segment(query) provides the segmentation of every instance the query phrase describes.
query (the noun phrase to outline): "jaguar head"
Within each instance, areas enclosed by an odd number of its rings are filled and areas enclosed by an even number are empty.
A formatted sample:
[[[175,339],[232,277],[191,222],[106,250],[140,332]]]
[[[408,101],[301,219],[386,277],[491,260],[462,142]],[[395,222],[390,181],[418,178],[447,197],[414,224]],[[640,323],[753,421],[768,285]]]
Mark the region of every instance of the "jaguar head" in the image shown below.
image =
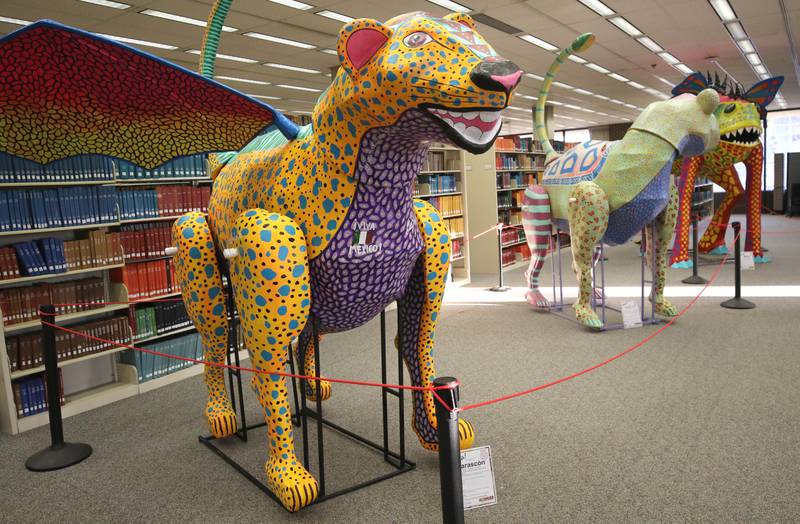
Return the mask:
[[[439,18],[426,13],[415,12],[393,18],[384,24],[368,19],[359,19],[345,25],[340,32],[337,49],[342,69],[334,80],[333,87],[338,87],[344,107],[354,108],[354,119],[369,127],[393,125],[407,111],[417,110],[436,123],[439,136],[419,139],[438,139],[443,134],[452,144],[474,153],[484,152],[492,146],[501,129],[501,111],[508,105],[523,71],[513,63],[500,57],[477,31],[474,21],[466,14],[452,14]]]

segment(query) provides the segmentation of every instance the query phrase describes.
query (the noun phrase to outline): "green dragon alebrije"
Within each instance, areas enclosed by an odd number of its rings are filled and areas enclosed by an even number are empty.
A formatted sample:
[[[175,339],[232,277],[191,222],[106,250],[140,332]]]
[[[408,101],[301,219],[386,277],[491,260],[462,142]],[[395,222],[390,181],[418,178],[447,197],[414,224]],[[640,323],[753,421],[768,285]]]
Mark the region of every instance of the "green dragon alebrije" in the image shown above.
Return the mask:
[[[677,310],[663,295],[667,244],[670,240],[676,219],[677,194],[669,171],[676,156],[692,157],[714,147],[719,139],[719,130],[713,113],[719,102],[719,95],[712,89],[651,104],[634,122],[622,140],[615,142],[591,141],[578,145],[561,155],[555,152],[549,141],[544,120],[545,103],[556,72],[570,53],[587,49],[595,41],[592,34],[583,34],[557,56],[544,78],[535,111],[536,135],[547,155],[543,183],[526,188],[522,209],[524,227],[532,258],[526,274],[529,286],[526,298],[535,308],[546,309],[550,305],[539,290],[538,278],[548,251],[553,226],[570,232],[573,257],[573,266],[579,281],[579,295],[574,307],[577,319],[586,326],[600,328],[602,324],[590,304],[592,289],[591,263],[595,246],[600,242],[611,245],[624,243],[650,223],[656,221],[656,238],[651,238],[651,229],[647,228],[648,262],[653,259],[651,250],[655,248],[656,276],[651,295],[656,313],[665,316],[674,316]]]

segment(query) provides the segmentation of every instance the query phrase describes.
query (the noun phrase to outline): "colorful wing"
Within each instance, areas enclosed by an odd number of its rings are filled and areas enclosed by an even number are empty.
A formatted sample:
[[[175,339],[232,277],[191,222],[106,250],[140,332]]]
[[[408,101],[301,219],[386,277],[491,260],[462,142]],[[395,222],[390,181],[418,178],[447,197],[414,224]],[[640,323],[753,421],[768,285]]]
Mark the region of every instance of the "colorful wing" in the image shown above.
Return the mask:
[[[698,72],[694,72],[688,76],[679,84],[672,89],[672,94],[675,96],[686,93],[695,94],[699,94],[702,90],[707,88],[708,86],[707,80],[703,74]]]
[[[755,84],[744,94],[743,98],[757,105],[763,110],[775,97],[784,80],[784,76],[779,76],[764,80]]]
[[[206,152],[238,150],[269,125],[274,124],[292,139],[297,134],[297,126],[271,107],[188,70],[151,55],[102,37],[46,20],[33,24],[0,39],[0,150],[43,164],[62,158],[82,154],[100,154],[125,159],[149,170],[176,157]]]

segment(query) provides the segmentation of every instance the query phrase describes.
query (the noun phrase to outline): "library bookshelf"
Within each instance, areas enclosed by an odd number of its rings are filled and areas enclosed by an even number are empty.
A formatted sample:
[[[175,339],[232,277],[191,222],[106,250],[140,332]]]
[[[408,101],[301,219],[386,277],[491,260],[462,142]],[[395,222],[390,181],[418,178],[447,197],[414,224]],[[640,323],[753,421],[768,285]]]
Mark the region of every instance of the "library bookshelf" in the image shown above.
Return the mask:
[[[449,229],[451,241],[451,280],[459,284],[469,282],[469,245],[465,239],[469,238],[467,227],[465,198],[466,186],[466,178],[464,174],[464,151],[453,147],[434,143],[429,149],[424,166],[418,175],[413,189],[415,197],[427,201],[439,210]]]
[[[206,209],[211,188],[204,157],[198,156],[177,160],[153,171],[138,170],[124,163],[98,157],[72,158],[43,167],[4,156],[0,157],[0,308],[4,312],[0,328],[0,431],[14,435],[49,423],[41,397],[31,397],[44,372],[37,338],[42,333],[35,312],[41,303],[97,303],[92,307],[64,307],[55,318],[62,325],[128,344],[151,347],[182,342],[197,344],[197,334],[183,311],[182,302],[156,303],[152,301],[179,296],[178,288],[170,281],[169,257],[163,256],[163,248],[170,244],[170,224],[185,212]],[[166,366],[148,381],[141,380],[134,359],[124,357],[132,351],[112,345],[70,341],[59,347],[59,365],[62,381],[62,414],[67,417],[128,398],[203,372],[203,365]],[[35,268],[29,251],[20,249],[21,245],[34,246],[46,268]],[[27,224],[13,223],[22,215],[31,218]],[[27,398],[22,402],[23,383]],[[113,195],[111,204],[103,198]]]

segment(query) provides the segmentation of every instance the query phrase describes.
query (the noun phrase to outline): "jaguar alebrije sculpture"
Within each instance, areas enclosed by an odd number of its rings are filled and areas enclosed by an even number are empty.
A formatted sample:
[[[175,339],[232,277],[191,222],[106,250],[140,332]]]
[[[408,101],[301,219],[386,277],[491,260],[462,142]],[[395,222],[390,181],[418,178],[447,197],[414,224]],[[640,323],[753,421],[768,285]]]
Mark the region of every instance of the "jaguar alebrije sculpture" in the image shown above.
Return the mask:
[[[308,319],[314,314],[322,332],[337,332],[363,325],[396,299],[401,319],[399,347],[415,386],[431,386],[434,376],[434,335],[450,260],[450,234],[435,207],[412,197],[412,186],[431,142],[446,142],[478,154],[490,149],[501,128],[501,115],[523,73],[516,65],[499,57],[478,33],[470,16],[455,13],[441,18],[414,12],[382,23],[360,18],[345,25],[339,34],[337,49],[341,67],[327,90],[319,97],[309,126],[298,128],[269,106],[184,69],[118,43],[48,21],[39,22],[0,40],[0,129],[2,150],[43,163],[81,153],[108,154],[151,168],[177,156],[215,151],[215,178],[208,216],[190,212],[173,225],[176,270],[186,307],[203,340],[205,359],[223,363],[227,344],[227,314],[217,252],[228,259],[234,296],[253,366],[262,371],[252,378],[267,420],[269,456],[265,466],[268,484],[287,509],[296,511],[316,500],[318,483],[296,458],[285,379],[270,372],[284,371],[290,343],[299,336],[304,372],[313,372]],[[234,434],[237,424],[219,367],[205,366],[208,396],[206,416],[214,437]],[[432,394],[415,391],[412,426],[424,448],[438,449]],[[204,41],[203,74],[211,75],[217,38],[213,33]],[[475,436],[471,424],[461,420],[460,447],[470,447]],[[228,2],[216,4],[208,26],[219,29]],[[329,383],[319,387],[322,398],[330,394]]]
[[[590,141],[576,146],[561,156],[555,153],[548,139],[544,122],[544,107],[553,78],[561,63],[572,53],[588,48],[595,41],[592,34],[584,34],[559,53],[543,81],[535,112],[536,133],[547,155],[542,184],[526,188],[522,207],[524,232],[531,251],[531,260],[526,275],[529,287],[525,299],[536,308],[545,309],[550,305],[539,289],[538,278],[548,252],[553,224],[570,233],[573,256],[573,267],[579,281],[579,295],[573,307],[580,322],[592,328],[603,327],[590,304],[592,289],[591,267],[594,249],[598,242],[614,245],[626,242],[646,225],[656,220],[656,238],[652,239],[648,228],[647,249],[656,249],[656,277],[651,294],[655,310],[661,316],[675,316],[677,310],[663,295],[667,245],[674,229],[677,204],[677,193],[672,183],[670,169],[677,155],[694,156],[715,147],[720,136],[714,114],[720,96],[712,89],[703,90],[698,96],[688,95],[649,105],[635,121],[622,140],[615,142]],[[651,251],[646,258],[652,260]]]
[[[715,113],[720,127],[720,142],[717,148],[703,155],[676,161],[673,167],[673,174],[679,175],[679,208],[675,238],[669,263],[675,268],[692,268],[692,262],[689,258],[689,237],[694,183],[697,176],[704,177],[725,189],[724,199],[698,243],[699,253],[726,254],[725,233],[732,209],[744,195],[746,202],[747,226],[745,236],[745,251],[753,251],[755,263],[769,262],[761,245],[761,182],[763,163],[763,148],[760,138],[762,131],[762,120],[768,104],[774,99],[783,81],[783,76],[770,78],[757,83],[744,93],[739,86],[711,74],[693,73],[673,89],[674,96],[689,93],[696,94],[707,88],[713,88],[720,94],[721,102]],[[735,165],[741,162],[746,166],[746,189],[742,187]]]

